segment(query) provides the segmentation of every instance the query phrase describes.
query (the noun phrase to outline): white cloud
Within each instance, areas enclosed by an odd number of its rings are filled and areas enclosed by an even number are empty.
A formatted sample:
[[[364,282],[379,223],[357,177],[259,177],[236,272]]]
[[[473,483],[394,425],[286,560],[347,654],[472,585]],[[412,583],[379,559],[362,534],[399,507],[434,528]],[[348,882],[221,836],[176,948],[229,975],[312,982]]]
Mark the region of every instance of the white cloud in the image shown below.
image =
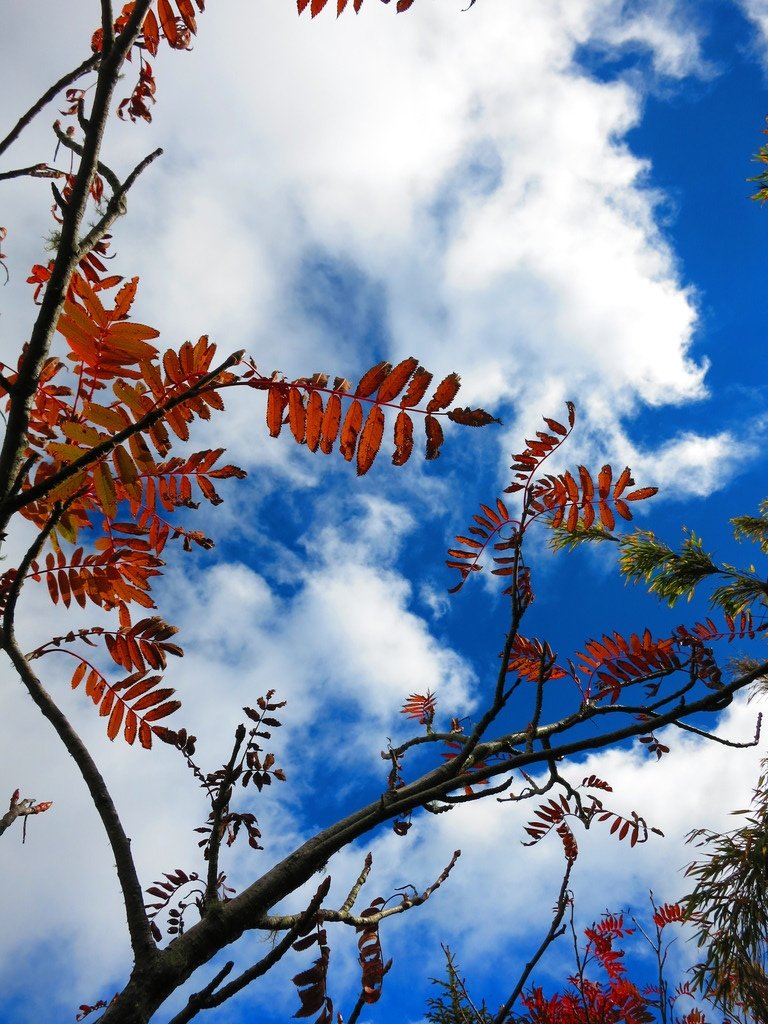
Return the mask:
[[[764,66],[768,66],[768,3],[764,0],[737,0],[737,4],[742,10],[745,15],[753,24],[756,30],[757,44],[762,51]]]

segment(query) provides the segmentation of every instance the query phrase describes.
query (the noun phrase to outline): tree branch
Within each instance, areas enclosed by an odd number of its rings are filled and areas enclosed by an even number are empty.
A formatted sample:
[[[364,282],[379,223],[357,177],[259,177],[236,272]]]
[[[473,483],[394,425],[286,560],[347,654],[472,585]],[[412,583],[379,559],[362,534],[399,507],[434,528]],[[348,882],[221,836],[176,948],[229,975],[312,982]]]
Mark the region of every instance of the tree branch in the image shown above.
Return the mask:
[[[268,972],[289,950],[294,942],[315,918],[330,886],[330,877],[326,877],[321,884],[305,911],[297,915],[295,923],[264,958],[245,971],[237,978],[214,994],[214,989],[229,972],[226,968],[202,991],[191,996],[186,1007],[169,1022],[169,1024],[188,1024],[201,1010],[213,1008],[222,1004],[257,978]]]
[[[94,447],[50,477],[38,484],[0,504],[3,516],[9,516],[43,497],[68,479],[110,453],[115,447],[135,434],[142,433],[163,417],[169,411],[203,391],[223,372],[241,360],[243,354],[241,350],[230,356],[216,368],[202,377],[183,393],[173,396],[161,405],[156,407],[139,420]]]
[[[51,802],[43,802],[39,803],[33,798],[25,798],[20,800],[16,798],[16,793],[11,800],[9,809],[0,819],[0,835],[2,835],[13,823],[18,817],[25,817],[38,814],[44,812],[51,806]]]
[[[245,726],[241,724],[236,730],[235,741],[230,759],[224,770],[224,774],[212,805],[211,828],[210,841],[207,848],[208,865],[206,890],[204,898],[204,904],[206,912],[218,901],[218,871],[219,857],[222,835],[221,827],[223,815],[229,805],[234,783],[233,775],[239,753],[246,734]]]
[[[552,922],[548,931],[539,947],[531,959],[526,965],[513,991],[507,1000],[500,1008],[492,1024],[504,1024],[512,1008],[530,975],[549,946],[560,936],[565,933],[565,927],[560,927],[566,909],[570,901],[568,890],[568,886],[574,861],[568,861],[562,882]]]
[[[9,592],[2,625],[2,645],[34,702],[52,725],[65,748],[75,761],[101,819],[115,859],[117,873],[125,904],[127,922],[133,950],[137,963],[148,962],[157,952],[144,908],[144,898],[130,850],[130,841],[127,837],[105,782],[89,752],[68,720],[32,670],[17,642],[14,629],[15,609],[24,579],[64,509],[61,505],[37,537],[21,562]]]
[[[23,460],[33,400],[43,366],[48,354],[69,284],[80,258],[78,236],[85,213],[113,96],[123,61],[135,41],[152,0],[136,0],[134,9],[125,28],[108,53],[99,58],[97,78],[93,102],[83,145],[83,153],[63,215],[60,240],[53,266],[19,371],[9,410],[7,427],[0,454],[0,500],[8,498],[10,482],[17,478],[19,466]],[[0,518],[0,534],[4,533],[11,513],[6,507]]]
[[[0,143],[0,156],[8,149],[41,110],[64,88],[68,86],[88,72],[97,67],[101,59],[101,54],[93,54],[85,60],[76,68],[66,74],[50,87],[30,109],[23,115],[12,129]]]

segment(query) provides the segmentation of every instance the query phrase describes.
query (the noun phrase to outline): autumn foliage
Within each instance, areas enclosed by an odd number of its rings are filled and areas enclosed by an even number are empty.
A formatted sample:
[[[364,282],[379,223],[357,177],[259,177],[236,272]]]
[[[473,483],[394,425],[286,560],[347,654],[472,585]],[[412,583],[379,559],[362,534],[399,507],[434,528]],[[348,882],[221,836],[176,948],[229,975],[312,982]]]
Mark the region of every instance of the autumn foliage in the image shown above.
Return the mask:
[[[578,829],[602,824],[626,852],[654,832],[640,811],[608,806],[611,782],[579,772],[576,785],[568,779],[569,765],[582,752],[637,741],[654,760],[669,752],[658,731],[719,710],[767,669],[762,663],[730,675],[717,663],[716,644],[759,637],[750,609],[765,599],[765,585],[754,575],[703,561],[696,537],[677,553],[646,531],[616,532],[657,489],[635,483],[629,468],[549,470],[576,426],[576,407],[568,402],[562,420],[550,416],[514,457],[505,494],[483,503],[447,553],[456,593],[488,564],[501,582],[509,618],[494,679],[482,681],[475,716],[463,719],[431,690],[406,696],[400,722],[415,731],[386,742],[383,775],[368,804],[320,830],[268,870],[255,861],[252,882],[236,893],[221,865],[229,847],[244,840],[255,854],[262,849],[262,826],[253,808],[265,788],[287,781],[271,743],[285,703],[271,687],[246,708],[224,762],[210,770],[197,762],[196,737],[179,721],[184,689],[173,669],[184,653],[175,627],[160,614],[152,591],[175,547],[189,553],[215,542],[194,524],[194,512],[219,505],[229,484],[246,476],[217,445],[195,449],[201,425],[212,430],[233,388],[253,396],[254,422],[280,443],[301,445],[307,457],[338,454],[364,476],[385,447],[398,468],[415,455],[438,459],[447,423],[476,428],[499,422],[490,412],[456,405],[461,380],[455,372],[437,380],[414,356],[376,363],[354,381],[319,371],[290,380],[241,350],[223,357],[210,337],[168,345],[134,314],[140,279],[113,271],[112,233],[134,183],[162,153],[150,153],[122,180],[100,150],[109,118],[150,122],[158,90],[151,62],[162,48],[188,50],[204,10],[203,0],[132,0],[116,14],[105,0],[85,60],[30,109],[0,145],[2,155],[51,98],[65,103],[52,131],[65,166],[42,163],[6,174],[50,179],[56,240],[54,259],[33,265],[28,278],[33,323],[28,338],[0,367],[0,399],[6,429],[0,454],[0,540],[15,530],[33,540],[0,574],[1,645],[23,686],[79,769],[109,841],[122,895],[133,958],[120,993],[98,992],[80,1006],[78,1020],[100,1009],[103,1024],[146,1024],[173,993],[247,931],[266,931],[274,940],[268,952],[237,974],[231,960],[190,996],[177,1024],[228,1001],[290,954],[305,958],[294,978],[299,1017],[339,1024],[329,981],[332,925],[355,929],[361,988],[347,1024],[379,999],[392,960],[385,960],[380,934],[383,921],[422,905],[449,879],[460,851],[425,888],[413,884],[358,902],[371,870],[370,854],[339,906],[328,906],[330,877],[326,875],[298,913],[277,913],[274,908],[313,879],[338,852],[386,823],[405,840],[415,815],[439,814],[473,800],[536,801],[522,842],[535,847],[554,832],[562,846],[566,876],[551,934],[554,938],[566,906],[567,878],[579,854]],[[556,549],[595,541],[618,544],[620,571],[673,601],[705,580],[716,582],[712,617],[655,636],[641,624],[626,636],[610,628],[563,658],[549,637],[526,635],[521,624],[536,594],[526,546],[530,529],[549,529]],[[139,879],[129,840],[97,763],[67,713],[78,699],[101,719],[108,738],[148,751],[159,741],[172,749],[206,799],[207,817],[194,827],[200,858],[196,866],[158,866],[151,882]],[[607,972],[608,982],[588,982],[582,969],[579,995],[547,1000],[533,989],[522,1001],[531,1021],[643,1020],[643,996],[624,980],[615,944],[629,933],[613,918],[588,934],[589,954]],[[24,652],[15,629],[26,591],[38,586],[65,617],[76,608],[99,613],[94,625],[67,629]],[[51,806],[15,792],[0,831]],[[69,688],[54,697],[39,676],[54,657],[67,659]],[[768,516],[742,519],[739,528],[761,544],[768,535]],[[298,13],[320,14],[326,0],[298,0]],[[549,700],[554,681],[570,696],[567,710]],[[361,9],[362,0],[338,0],[335,13]],[[523,982],[518,983],[498,1024],[508,1021]],[[662,907],[660,929],[677,918]]]

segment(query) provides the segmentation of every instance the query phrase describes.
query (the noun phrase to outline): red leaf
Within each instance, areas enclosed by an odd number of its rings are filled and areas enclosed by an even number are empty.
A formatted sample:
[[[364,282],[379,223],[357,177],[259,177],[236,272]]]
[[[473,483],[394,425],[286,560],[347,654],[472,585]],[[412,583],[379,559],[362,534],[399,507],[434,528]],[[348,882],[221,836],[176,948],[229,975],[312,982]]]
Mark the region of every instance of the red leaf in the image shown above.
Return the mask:
[[[396,449],[392,457],[392,461],[394,465],[402,465],[407,462],[412,452],[413,446],[413,424],[409,415],[402,409],[398,414],[395,424],[394,431],[394,441]]]
[[[645,487],[633,491],[623,497],[628,501],[642,500],[650,497],[656,494],[658,491],[658,487]]]
[[[337,435],[339,431],[342,407],[339,395],[335,394],[331,394],[328,399],[322,422],[320,445],[320,450],[326,454],[331,454]]]
[[[418,360],[414,357],[410,357],[403,360],[392,369],[382,382],[376,397],[377,402],[387,403],[392,401],[400,392],[418,366]]]
[[[312,452],[316,452],[321,437],[324,415],[322,398],[319,392],[313,390],[309,396],[306,412],[306,441],[307,445]]]
[[[271,436],[276,437],[280,434],[283,418],[283,414],[288,398],[285,387],[281,386],[273,386],[269,388],[267,403],[267,425]]]
[[[340,450],[343,456],[347,461],[351,461],[354,454],[358,435],[363,424],[363,413],[361,403],[355,399],[349,407],[341,430],[340,443]]]
[[[175,15],[170,4],[169,0],[158,0],[158,14],[163,31],[169,43],[172,47],[176,47],[178,40],[178,34]]]
[[[612,471],[611,466],[606,464],[602,468],[598,477],[598,493],[601,500],[605,500],[607,497],[609,492],[612,476]]]
[[[303,401],[303,396],[298,388],[292,387],[289,392],[289,419],[291,430],[297,443],[304,443],[306,432],[306,411]]]
[[[418,367],[415,371],[412,379],[400,403],[401,407],[408,408],[418,405],[424,396],[434,376],[422,367]]]
[[[452,402],[461,386],[460,378],[458,374],[452,373],[442,380],[426,407],[429,414],[447,406]]]
[[[361,433],[357,451],[357,474],[360,476],[365,474],[373,463],[382,442],[385,420],[384,413],[379,405],[373,405]]]
[[[392,367],[390,363],[386,361],[382,361],[365,373],[354,392],[354,395],[358,397],[369,397],[373,392],[377,390],[388,375]]]
[[[482,409],[459,408],[455,408],[448,411],[447,416],[452,421],[466,426],[479,427],[487,425],[491,423],[501,423],[501,421]]]
[[[434,416],[428,415],[425,419],[425,427],[427,439],[426,460],[433,460],[439,457],[439,451],[444,439],[442,428],[439,422]]]

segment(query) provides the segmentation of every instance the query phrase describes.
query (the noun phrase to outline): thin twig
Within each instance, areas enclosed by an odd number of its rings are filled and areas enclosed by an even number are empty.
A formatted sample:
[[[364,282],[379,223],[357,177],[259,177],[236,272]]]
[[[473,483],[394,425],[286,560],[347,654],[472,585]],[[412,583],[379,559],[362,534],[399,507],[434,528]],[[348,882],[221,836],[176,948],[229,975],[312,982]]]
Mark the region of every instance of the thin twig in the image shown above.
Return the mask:
[[[101,54],[92,54],[76,68],[66,74],[50,87],[30,109],[23,115],[12,129],[0,143],[0,155],[5,152],[40,111],[65,87],[71,84],[83,75],[97,67],[101,59]]]
[[[245,726],[241,724],[237,727],[231,758],[225,767],[217,793],[212,803],[210,840],[207,850],[208,865],[206,890],[204,899],[205,913],[218,903],[218,871],[219,857],[222,835],[222,819],[231,799],[234,782],[234,772],[240,749],[245,738],[246,732]]]
[[[530,975],[549,946],[566,930],[561,924],[566,909],[570,902],[568,891],[568,886],[573,865],[573,861],[569,860],[562,881],[553,919],[549,929],[542,942],[534,955],[526,965],[513,991],[507,1000],[500,1008],[492,1024],[503,1024],[520,994]]]

